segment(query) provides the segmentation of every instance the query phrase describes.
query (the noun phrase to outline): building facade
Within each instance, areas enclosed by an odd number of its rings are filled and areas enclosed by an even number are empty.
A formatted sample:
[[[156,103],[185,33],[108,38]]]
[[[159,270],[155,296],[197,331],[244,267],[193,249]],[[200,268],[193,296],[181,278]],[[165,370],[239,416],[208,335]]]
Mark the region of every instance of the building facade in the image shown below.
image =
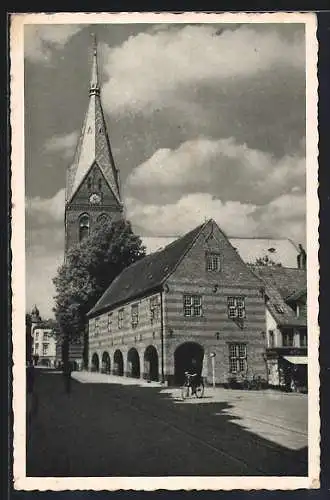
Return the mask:
[[[308,386],[308,358],[307,353],[308,349],[307,328],[307,277],[305,268],[258,267],[254,266],[253,269],[256,274],[263,282],[265,286],[266,318],[266,353],[269,385],[276,387],[282,387],[289,390],[301,390],[306,391]]]
[[[153,379],[178,384],[182,383],[185,370],[193,366],[211,382],[212,377],[211,358],[215,353],[215,383],[226,383],[231,377],[259,375],[266,380],[267,374],[264,337],[266,326],[264,297],[260,281],[243,261],[214,221],[210,220],[161,250],[145,257],[123,271],[114,281],[89,314],[89,365],[91,370],[102,370],[113,374]]]
[[[55,367],[57,338],[54,329],[54,325],[49,321],[42,321],[38,308],[35,305],[31,314],[31,331],[32,345],[31,349],[32,353],[32,360],[35,365],[47,367]]]

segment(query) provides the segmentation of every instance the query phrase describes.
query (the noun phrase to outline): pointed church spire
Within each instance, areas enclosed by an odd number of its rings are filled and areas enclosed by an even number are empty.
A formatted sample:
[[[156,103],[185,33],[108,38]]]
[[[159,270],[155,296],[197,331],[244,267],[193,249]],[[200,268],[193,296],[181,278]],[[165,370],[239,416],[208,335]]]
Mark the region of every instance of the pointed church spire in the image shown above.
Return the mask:
[[[93,35],[93,55],[91,76],[89,94],[89,102],[84,122],[76,150],[72,165],[68,168],[67,178],[66,203],[69,203],[77,192],[92,167],[96,165],[100,168],[106,182],[112,192],[118,206],[122,207],[119,179],[119,173],[115,165],[111,150],[107,129],[101,102],[99,81],[98,77],[97,44],[95,35]]]
[[[90,86],[89,94],[92,95],[99,95],[100,91],[98,77],[98,72],[97,51],[97,43],[96,36],[97,35],[93,34],[93,57],[92,68]]]

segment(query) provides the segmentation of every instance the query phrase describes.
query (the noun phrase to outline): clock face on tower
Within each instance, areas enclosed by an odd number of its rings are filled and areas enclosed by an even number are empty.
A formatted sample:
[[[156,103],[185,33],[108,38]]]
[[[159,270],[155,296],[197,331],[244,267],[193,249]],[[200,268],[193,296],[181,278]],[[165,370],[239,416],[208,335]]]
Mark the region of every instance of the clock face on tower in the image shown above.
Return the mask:
[[[100,194],[94,193],[92,195],[91,193],[89,200],[92,205],[97,205],[101,203],[101,198]]]

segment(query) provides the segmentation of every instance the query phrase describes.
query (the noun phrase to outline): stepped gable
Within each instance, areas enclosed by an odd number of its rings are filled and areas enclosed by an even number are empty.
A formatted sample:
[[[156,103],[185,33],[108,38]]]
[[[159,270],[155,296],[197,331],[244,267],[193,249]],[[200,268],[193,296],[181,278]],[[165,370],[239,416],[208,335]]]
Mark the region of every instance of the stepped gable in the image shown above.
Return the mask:
[[[105,310],[109,310],[115,306],[141,296],[152,290],[156,290],[173,271],[187,251],[188,251],[208,221],[187,233],[170,244],[160,251],[150,254],[123,270],[119,276],[115,279],[96,304],[89,312],[87,316],[92,317]]]

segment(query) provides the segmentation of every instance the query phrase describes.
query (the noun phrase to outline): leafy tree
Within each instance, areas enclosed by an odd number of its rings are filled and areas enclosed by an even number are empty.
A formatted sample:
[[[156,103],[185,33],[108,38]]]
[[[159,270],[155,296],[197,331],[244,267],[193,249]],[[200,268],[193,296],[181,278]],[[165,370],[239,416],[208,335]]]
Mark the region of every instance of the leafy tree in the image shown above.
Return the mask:
[[[67,254],[64,264],[59,268],[56,276],[53,280],[56,289],[55,304],[54,312],[65,344],[63,355],[67,359],[69,341],[81,338],[85,331],[86,321],[86,314],[94,305],[110,284],[123,269],[141,258],[146,254],[140,238],[133,233],[131,225],[128,221],[119,221],[98,226],[92,234],[70,250]]]
[[[282,267],[282,265],[279,261],[278,263],[274,261],[266,255],[265,256],[257,258],[254,264],[253,265],[261,266],[265,266],[272,267],[270,266],[278,267]]]

